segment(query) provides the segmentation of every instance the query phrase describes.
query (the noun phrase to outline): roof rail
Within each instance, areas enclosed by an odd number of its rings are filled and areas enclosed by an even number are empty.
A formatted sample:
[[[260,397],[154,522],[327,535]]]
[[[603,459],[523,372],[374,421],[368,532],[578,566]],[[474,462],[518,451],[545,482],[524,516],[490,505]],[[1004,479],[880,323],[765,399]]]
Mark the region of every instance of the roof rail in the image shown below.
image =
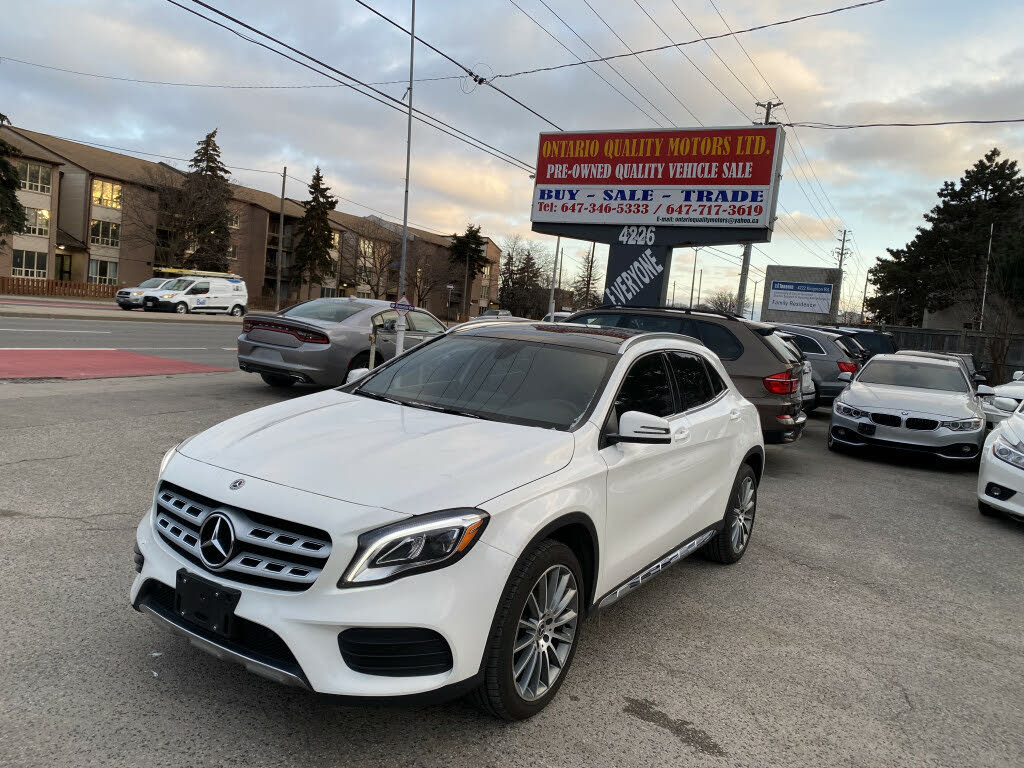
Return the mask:
[[[705,346],[700,340],[689,335],[676,333],[664,332],[650,332],[635,335],[623,341],[618,348],[618,354],[622,354],[629,349],[629,347],[637,343],[654,339],[662,338],[674,340],[683,340],[695,343],[701,346]]]
[[[677,312],[685,314],[700,314],[718,316],[735,320],[745,320],[747,319],[732,313],[722,312],[714,310],[697,309],[686,307],[671,307],[656,305],[635,305],[606,304],[590,308],[591,309],[632,309],[657,310]]]

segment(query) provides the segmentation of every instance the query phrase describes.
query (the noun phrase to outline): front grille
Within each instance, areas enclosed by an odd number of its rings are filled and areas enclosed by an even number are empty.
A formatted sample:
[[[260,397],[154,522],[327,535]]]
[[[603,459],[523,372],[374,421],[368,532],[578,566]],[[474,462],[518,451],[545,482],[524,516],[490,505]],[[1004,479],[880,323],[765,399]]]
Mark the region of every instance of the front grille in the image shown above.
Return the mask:
[[[233,631],[230,638],[224,638],[181,617],[174,611],[175,589],[151,578],[145,582],[139,594],[138,603],[146,605],[169,621],[209,640],[261,662],[289,671],[296,670],[301,674],[297,660],[283,640],[269,628],[238,616],[232,618]]]
[[[899,427],[902,423],[901,417],[895,415],[882,413],[871,413],[871,420],[875,423],[881,425],[893,427]]]
[[[123,291],[118,291],[116,295],[118,297],[128,297],[130,296],[130,292],[126,290],[121,290]]]
[[[939,424],[937,420],[918,418],[913,418],[913,417],[906,420],[905,425],[907,429],[916,430],[923,430],[928,431],[937,429]]]
[[[322,571],[332,549],[330,535],[325,531],[300,524],[224,505],[164,481],[158,490],[155,517],[156,529],[167,544],[199,568],[232,581],[279,590],[302,591],[311,586]],[[229,562],[221,568],[213,569],[205,564],[200,555],[199,537],[202,524],[214,510],[223,514],[231,521],[236,543]]]
[[[423,628],[351,628],[339,634],[339,645],[344,662],[354,671],[373,675],[399,677],[440,674],[453,668],[451,649],[446,640],[438,632]]]

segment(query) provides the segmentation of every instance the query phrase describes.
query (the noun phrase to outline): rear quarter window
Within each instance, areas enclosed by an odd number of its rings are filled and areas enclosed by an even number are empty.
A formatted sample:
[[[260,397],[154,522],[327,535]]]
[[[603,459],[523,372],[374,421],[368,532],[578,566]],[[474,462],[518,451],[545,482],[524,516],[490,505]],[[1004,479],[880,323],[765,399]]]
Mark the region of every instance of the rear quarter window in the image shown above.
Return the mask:
[[[796,354],[785,342],[780,336],[773,332],[761,337],[764,342],[781,361],[789,363],[799,363],[800,361]]]
[[[738,359],[743,353],[744,347],[737,337],[728,329],[718,324],[705,321],[696,320],[694,324],[701,341],[723,361],[730,361]]]

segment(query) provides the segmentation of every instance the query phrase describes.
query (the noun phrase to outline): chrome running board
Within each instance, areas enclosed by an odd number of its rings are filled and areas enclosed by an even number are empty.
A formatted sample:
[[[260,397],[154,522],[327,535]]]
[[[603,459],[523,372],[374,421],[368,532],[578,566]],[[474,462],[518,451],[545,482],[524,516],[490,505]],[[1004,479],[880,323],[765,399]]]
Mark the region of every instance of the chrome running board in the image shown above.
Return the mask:
[[[702,534],[671,552],[630,579],[606,595],[598,604],[598,609],[604,609],[617,601],[622,597],[638,588],[662,572],[694,552],[718,533],[718,529],[711,529]]]

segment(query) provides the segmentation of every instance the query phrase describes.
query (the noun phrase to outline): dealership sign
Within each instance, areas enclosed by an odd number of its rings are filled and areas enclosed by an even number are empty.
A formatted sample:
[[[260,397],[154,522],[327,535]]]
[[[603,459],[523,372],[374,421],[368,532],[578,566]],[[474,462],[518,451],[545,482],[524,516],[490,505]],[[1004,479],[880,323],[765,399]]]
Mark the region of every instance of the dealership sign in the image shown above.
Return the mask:
[[[777,126],[732,128],[687,129],[541,134],[531,218],[535,222],[612,225],[619,224],[712,228],[729,227],[772,229],[784,139],[783,130]]]
[[[825,283],[811,283],[784,281],[772,281],[769,294],[768,309],[773,310],[826,314],[830,313],[832,301],[833,285]]]

